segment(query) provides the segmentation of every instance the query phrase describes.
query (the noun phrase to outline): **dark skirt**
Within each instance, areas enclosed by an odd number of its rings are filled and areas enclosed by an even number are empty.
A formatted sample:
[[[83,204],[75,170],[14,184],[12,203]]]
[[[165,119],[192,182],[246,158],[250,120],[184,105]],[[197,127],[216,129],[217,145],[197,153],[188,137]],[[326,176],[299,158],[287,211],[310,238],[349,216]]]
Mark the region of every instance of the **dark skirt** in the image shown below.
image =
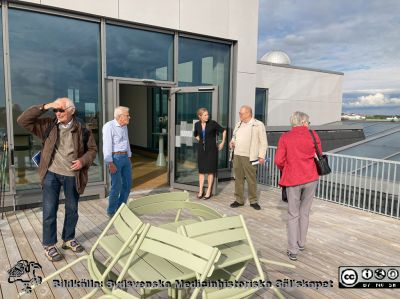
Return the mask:
[[[204,150],[202,145],[198,143],[198,167],[199,173],[205,173],[209,174],[216,173],[217,171],[218,150],[216,146],[216,145],[212,147],[212,146],[209,147]]]

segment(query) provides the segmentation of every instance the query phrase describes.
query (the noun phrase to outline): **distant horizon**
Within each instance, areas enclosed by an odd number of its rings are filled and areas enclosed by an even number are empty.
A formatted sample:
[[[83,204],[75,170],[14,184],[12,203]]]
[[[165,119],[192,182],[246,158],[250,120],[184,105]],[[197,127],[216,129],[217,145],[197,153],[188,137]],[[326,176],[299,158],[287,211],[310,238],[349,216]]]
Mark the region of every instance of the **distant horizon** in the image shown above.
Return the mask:
[[[362,116],[380,116],[395,117],[400,117],[400,113],[398,114],[390,114],[374,113],[363,113],[351,111],[342,111],[342,114],[348,114],[346,115],[353,114],[354,114]]]

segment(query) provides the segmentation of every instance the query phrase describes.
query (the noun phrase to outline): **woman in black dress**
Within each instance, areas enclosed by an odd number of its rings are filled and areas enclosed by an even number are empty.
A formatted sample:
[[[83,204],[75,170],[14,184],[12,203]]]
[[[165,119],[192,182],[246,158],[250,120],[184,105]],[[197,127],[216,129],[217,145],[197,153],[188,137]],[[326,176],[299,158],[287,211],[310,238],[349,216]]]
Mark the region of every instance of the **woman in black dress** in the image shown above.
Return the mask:
[[[217,170],[218,156],[218,151],[222,150],[224,146],[226,138],[226,130],[213,120],[209,120],[208,110],[205,108],[200,108],[197,110],[197,114],[199,121],[195,123],[194,136],[199,142],[198,151],[199,186],[199,192],[197,196],[200,200],[204,195],[204,199],[209,199],[212,195],[212,187],[215,174]],[[208,175],[207,179],[208,185],[205,197],[203,191],[205,175],[207,173]],[[217,146],[217,133],[222,133],[222,142]]]

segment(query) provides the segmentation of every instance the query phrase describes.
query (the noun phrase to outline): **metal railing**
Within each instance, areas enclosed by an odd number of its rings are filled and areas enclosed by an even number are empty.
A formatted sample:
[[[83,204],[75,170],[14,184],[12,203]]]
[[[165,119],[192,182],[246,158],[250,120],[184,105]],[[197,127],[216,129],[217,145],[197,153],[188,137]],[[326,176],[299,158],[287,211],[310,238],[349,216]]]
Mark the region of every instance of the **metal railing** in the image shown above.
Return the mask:
[[[332,172],[328,175],[320,177],[315,195],[315,197],[321,199],[370,212],[386,215],[395,218],[400,219],[399,206],[400,184],[400,162],[394,161],[358,157],[329,153],[325,153],[328,157]],[[269,163],[264,165],[259,165],[257,175],[258,183],[275,187],[279,187],[280,172],[274,163],[276,148],[271,146],[268,150]]]

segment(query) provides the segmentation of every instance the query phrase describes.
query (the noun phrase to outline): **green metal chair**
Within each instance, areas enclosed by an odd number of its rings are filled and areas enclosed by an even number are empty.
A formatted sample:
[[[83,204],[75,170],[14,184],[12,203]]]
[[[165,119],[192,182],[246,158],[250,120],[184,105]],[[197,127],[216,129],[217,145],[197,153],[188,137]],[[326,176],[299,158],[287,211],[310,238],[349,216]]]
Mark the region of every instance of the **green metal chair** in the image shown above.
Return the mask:
[[[170,287],[169,294],[170,297],[176,297],[175,293],[177,286],[176,281],[198,280],[201,283],[212,274],[215,268],[214,264],[219,259],[221,252],[217,249],[198,241],[165,229],[145,224],[143,231],[133,248],[127,248],[124,253],[118,261],[123,269],[118,277],[117,282],[124,280],[126,275],[135,281],[151,281],[149,282],[161,281],[165,283],[165,287]],[[161,288],[143,288],[139,291],[142,299],[162,290]],[[190,298],[196,298],[200,291],[200,287],[195,287]],[[111,294],[115,294],[116,290],[114,289]],[[114,251],[108,254],[115,255]],[[117,250],[116,246],[113,250]]]
[[[189,193],[185,191],[181,192],[169,192],[154,194],[142,197],[135,199],[130,198],[127,204],[130,209],[138,216],[150,214],[154,214],[162,212],[166,210],[174,209],[178,209],[176,217],[179,217],[179,209],[181,208],[181,204],[186,201],[189,201]]]
[[[157,226],[176,232],[177,228],[182,225],[202,221],[224,217],[224,215],[206,205],[189,201],[189,193],[185,191],[183,192],[171,192],[156,194],[135,199],[131,199],[128,203],[129,208],[138,216],[156,215],[170,211],[174,211],[174,219],[167,220],[167,222]]]
[[[221,257],[216,265],[216,270],[211,278],[213,280],[221,280],[232,281],[239,280],[250,262],[255,264],[257,271],[257,276],[252,279],[252,282],[265,281],[265,275],[260,262],[270,263],[291,268],[295,267],[289,264],[272,261],[259,258],[242,215],[237,216],[227,217],[181,226],[177,231],[184,235],[202,242],[208,245],[213,246],[221,250]],[[214,289],[209,288],[203,290],[203,298],[211,299],[236,298],[246,298],[259,290],[262,286],[258,287],[252,288],[236,288]],[[272,289],[279,298],[284,298],[278,289],[272,286]]]
[[[80,257],[71,263],[51,274],[43,279],[42,284],[61,274],[63,272],[76,264],[85,260],[87,261],[87,266],[90,276],[94,281],[105,282],[110,279],[114,281],[117,279],[117,275],[112,272],[113,267],[116,265],[118,260],[121,256],[128,248],[128,246],[133,246],[137,240],[143,224],[139,218],[135,216],[125,204],[122,204],[95,243],[88,254]],[[106,250],[109,254],[105,261],[101,262],[95,255],[101,248],[106,249],[116,244],[120,244],[117,250],[113,252]],[[83,298],[89,298],[97,291],[96,287]],[[103,291],[107,292],[106,284],[103,282]],[[38,286],[36,284],[32,289]]]

